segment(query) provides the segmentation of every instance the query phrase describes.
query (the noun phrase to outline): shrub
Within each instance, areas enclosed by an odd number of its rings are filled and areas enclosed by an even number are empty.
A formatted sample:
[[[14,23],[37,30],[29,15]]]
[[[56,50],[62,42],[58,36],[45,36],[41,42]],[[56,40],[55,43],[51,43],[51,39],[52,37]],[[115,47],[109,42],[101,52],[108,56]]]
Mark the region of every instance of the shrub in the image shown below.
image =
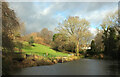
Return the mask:
[[[23,46],[22,42],[17,41],[15,44],[15,46],[20,50],[18,51],[22,51]]]
[[[29,45],[32,45],[34,42],[33,36],[31,36],[29,41]]]

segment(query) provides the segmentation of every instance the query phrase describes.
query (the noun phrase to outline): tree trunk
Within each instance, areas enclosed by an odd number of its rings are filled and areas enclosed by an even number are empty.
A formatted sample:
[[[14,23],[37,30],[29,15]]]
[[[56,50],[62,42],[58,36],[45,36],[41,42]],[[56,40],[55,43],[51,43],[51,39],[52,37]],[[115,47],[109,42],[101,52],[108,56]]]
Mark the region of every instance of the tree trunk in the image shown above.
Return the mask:
[[[79,55],[79,42],[78,40],[76,47],[76,53],[78,57]]]

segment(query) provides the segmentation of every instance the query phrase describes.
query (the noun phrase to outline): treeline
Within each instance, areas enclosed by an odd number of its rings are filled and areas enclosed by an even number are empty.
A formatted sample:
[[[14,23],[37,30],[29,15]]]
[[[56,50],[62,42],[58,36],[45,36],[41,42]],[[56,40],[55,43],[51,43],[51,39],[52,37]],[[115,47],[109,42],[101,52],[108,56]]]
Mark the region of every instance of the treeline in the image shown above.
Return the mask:
[[[48,28],[44,28],[39,32],[33,32],[29,34],[27,34],[23,36],[19,36],[18,40],[21,41],[19,40],[24,41],[31,42],[40,44],[44,45],[49,46],[51,45],[53,36],[53,32],[47,29]]]
[[[120,57],[120,28],[118,15],[118,11],[117,11],[113,13],[109,13],[103,21],[101,25],[100,25],[102,29],[98,30],[98,32],[95,38],[94,39],[93,41],[92,39],[91,46],[91,50],[88,50],[89,54],[90,52],[93,53],[97,53],[102,52],[107,56],[109,56],[109,58],[118,59],[120,58],[119,55]]]

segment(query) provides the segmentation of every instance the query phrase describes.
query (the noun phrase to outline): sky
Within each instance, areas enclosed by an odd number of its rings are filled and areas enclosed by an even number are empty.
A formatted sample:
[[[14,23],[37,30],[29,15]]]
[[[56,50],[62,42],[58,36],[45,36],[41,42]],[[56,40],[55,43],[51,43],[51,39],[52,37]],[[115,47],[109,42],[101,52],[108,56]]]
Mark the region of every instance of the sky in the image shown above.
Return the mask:
[[[80,18],[84,18],[90,22],[90,28],[87,30],[90,30],[95,36],[96,34],[96,27],[100,28],[99,27],[99,26],[102,22],[106,15],[108,15],[109,12],[113,12],[118,9],[118,3],[116,2],[9,2],[9,7],[14,10],[18,18],[19,16],[20,20],[20,21],[25,23],[26,29],[26,33],[36,32],[40,32],[41,29],[46,28],[47,28],[52,31],[55,32],[55,28],[58,27],[58,23],[63,21],[69,17],[70,16],[79,16]]]

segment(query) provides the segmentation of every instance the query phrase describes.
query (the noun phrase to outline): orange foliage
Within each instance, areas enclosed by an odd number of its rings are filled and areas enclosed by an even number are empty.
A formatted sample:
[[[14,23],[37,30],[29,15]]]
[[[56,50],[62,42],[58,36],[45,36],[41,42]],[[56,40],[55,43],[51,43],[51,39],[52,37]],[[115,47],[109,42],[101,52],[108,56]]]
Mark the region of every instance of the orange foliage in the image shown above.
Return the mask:
[[[28,41],[32,35],[33,38],[35,43],[42,44],[43,45],[50,46],[48,44],[44,43],[45,39],[44,39],[37,35],[39,34],[37,32],[33,32],[33,33],[20,37],[19,40],[24,41]]]

